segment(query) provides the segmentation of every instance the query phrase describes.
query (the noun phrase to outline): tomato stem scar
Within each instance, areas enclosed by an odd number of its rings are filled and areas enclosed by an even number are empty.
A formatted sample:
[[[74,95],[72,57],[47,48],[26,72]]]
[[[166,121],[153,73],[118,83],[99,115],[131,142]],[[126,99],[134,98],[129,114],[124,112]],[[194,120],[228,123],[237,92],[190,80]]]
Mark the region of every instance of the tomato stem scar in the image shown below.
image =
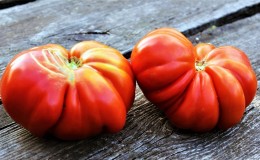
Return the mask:
[[[76,57],[73,57],[69,59],[67,65],[69,68],[74,70],[82,66],[82,60]]]
[[[195,64],[196,71],[204,71],[206,66],[206,61],[204,60],[200,61],[196,61]]]

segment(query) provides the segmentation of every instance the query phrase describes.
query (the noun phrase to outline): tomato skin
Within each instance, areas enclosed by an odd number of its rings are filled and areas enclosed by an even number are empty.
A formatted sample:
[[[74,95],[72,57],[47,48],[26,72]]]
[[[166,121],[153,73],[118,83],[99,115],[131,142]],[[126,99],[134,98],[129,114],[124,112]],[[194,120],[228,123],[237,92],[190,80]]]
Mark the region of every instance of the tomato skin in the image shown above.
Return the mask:
[[[75,45],[70,52],[60,45],[50,44],[33,48],[22,52],[14,57],[7,66],[1,81],[1,96],[4,108],[13,119],[36,136],[43,136],[47,134],[51,134],[61,139],[68,140],[81,139],[98,134],[104,131],[112,133],[119,132],[124,126],[126,119],[126,115],[133,103],[135,88],[135,81],[130,64],[121,54],[120,52],[103,44],[93,41],[85,41]]]
[[[244,52],[232,46],[226,46],[217,48],[211,44],[201,43],[195,46],[183,35],[175,29],[167,28],[160,28],[149,33],[140,40],[134,47],[131,56],[131,64],[138,83],[146,98],[154,104],[164,112],[173,125],[183,129],[187,129],[199,132],[206,132],[211,130],[216,127],[225,130],[235,125],[240,122],[246,108],[251,102],[256,94],[257,84],[257,80],[248,58]]]
[[[189,128],[195,131],[204,132],[202,131],[207,131],[215,127],[218,121],[219,113],[218,103],[217,99],[217,95],[215,91],[213,83],[210,77],[207,73],[203,72],[198,72],[194,75],[194,79],[190,83],[183,97],[182,103],[178,107],[175,111],[172,107],[167,110],[166,115],[168,116],[172,123],[181,128]]]

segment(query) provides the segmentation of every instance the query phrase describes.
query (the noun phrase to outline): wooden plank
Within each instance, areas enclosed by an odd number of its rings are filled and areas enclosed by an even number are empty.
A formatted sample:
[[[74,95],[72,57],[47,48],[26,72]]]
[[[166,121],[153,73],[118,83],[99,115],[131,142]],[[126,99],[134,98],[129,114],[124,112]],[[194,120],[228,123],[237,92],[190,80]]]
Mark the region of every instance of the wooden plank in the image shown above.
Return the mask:
[[[164,115],[149,102],[145,98],[137,87],[135,102],[133,107],[128,114],[127,123],[124,129],[120,133],[112,135],[108,134],[103,134],[86,140],[71,142],[64,142],[51,137],[43,138],[37,138],[32,136],[25,130],[15,124],[5,128],[0,131],[0,159],[73,159],[132,159],[136,158],[151,159],[165,158],[170,159],[260,159],[260,153],[260,94],[258,89],[257,94],[254,100],[247,109],[244,117],[241,123],[230,129],[224,132],[216,130],[209,133],[201,134],[190,133],[172,127]],[[238,47],[245,51],[251,60],[256,73],[259,85],[260,77],[260,43],[259,39],[260,17],[260,13],[255,16],[220,27],[211,27],[207,30],[190,38],[195,44],[198,40],[200,41],[213,43],[219,46],[224,45],[233,45]]]
[[[4,110],[3,106],[1,104],[0,106],[0,118],[1,116],[0,121],[0,130],[2,130],[4,128],[8,127],[8,126],[13,124],[13,121],[12,120],[7,114]]]
[[[2,10],[0,10],[0,25],[1,29],[0,36],[0,58],[0,68],[3,68],[14,55],[23,50],[38,45],[49,43],[59,43],[69,48],[78,41],[94,39],[115,47],[121,51],[131,48],[138,39],[152,29],[164,26],[171,26],[177,28],[181,31],[185,31],[204,24],[247,7],[260,3],[260,0],[236,0],[219,0],[214,2],[206,0],[199,1],[181,0],[164,0],[163,3],[161,1],[141,0],[126,0],[122,1],[118,0],[109,1],[105,0],[94,1],[85,1],[79,2],[72,0],[63,1],[57,0],[47,1],[39,0],[28,4]]]

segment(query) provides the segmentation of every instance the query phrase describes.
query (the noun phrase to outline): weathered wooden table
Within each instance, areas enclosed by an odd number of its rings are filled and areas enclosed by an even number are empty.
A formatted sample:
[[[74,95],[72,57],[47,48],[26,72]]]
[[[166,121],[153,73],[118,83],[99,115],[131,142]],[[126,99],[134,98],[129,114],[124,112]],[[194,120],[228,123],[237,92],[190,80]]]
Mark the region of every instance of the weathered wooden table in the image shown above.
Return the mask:
[[[260,0],[157,0],[99,0],[95,1],[87,0],[78,1],[74,0],[37,0],[24,3],[29,0],[0,0],[0,77],[7,64],[14,55],[25,49],[48,43],[58,43],[68,48],[81,40],[97,40],[116,48],[129,57],[131,49],[138,40],[148,32],[156,28],[167,26],[177,28],[190,38],[194,44],[201,42],[209,42],[218,46],[225,45],[233,45],[245,51],[249,57],[257,76],[259,86],[260,74]],[[27,131],[12,121],[5,112],[2,105],[0,105],[0,159],[140,159],[250,159],[260,159],[260,94],[259,87],[255,98],[246,111],[242,122],[234,127],[224,132],[216,130],[209,133],[201,134],[190,133],[178,129],[172,126],[165,117],[156,107],[146,100],[139,88],[137,86],[135,102],[127,117],[127,124],[121,132],[113,135],[109,134],[102,134],[92,138],[79,141],[61,141],[52,137],[44,138],[38,138],[33,136]]]

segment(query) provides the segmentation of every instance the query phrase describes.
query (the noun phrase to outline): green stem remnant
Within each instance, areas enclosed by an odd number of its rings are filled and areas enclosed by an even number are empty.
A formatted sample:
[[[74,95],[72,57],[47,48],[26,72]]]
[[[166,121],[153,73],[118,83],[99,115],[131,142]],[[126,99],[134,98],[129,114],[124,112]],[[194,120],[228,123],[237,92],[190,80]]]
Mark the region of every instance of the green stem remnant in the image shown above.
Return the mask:
[[[82,66],[82,60],[76,57],[72,57],[72,59],[71,57],[67,63],[67,65],[70,69],[74,70]]]
[[[195,67],[196,71],[204,71],[206,66],[206,61],[202,60],[203,61],[196,61],[195,63]]]

